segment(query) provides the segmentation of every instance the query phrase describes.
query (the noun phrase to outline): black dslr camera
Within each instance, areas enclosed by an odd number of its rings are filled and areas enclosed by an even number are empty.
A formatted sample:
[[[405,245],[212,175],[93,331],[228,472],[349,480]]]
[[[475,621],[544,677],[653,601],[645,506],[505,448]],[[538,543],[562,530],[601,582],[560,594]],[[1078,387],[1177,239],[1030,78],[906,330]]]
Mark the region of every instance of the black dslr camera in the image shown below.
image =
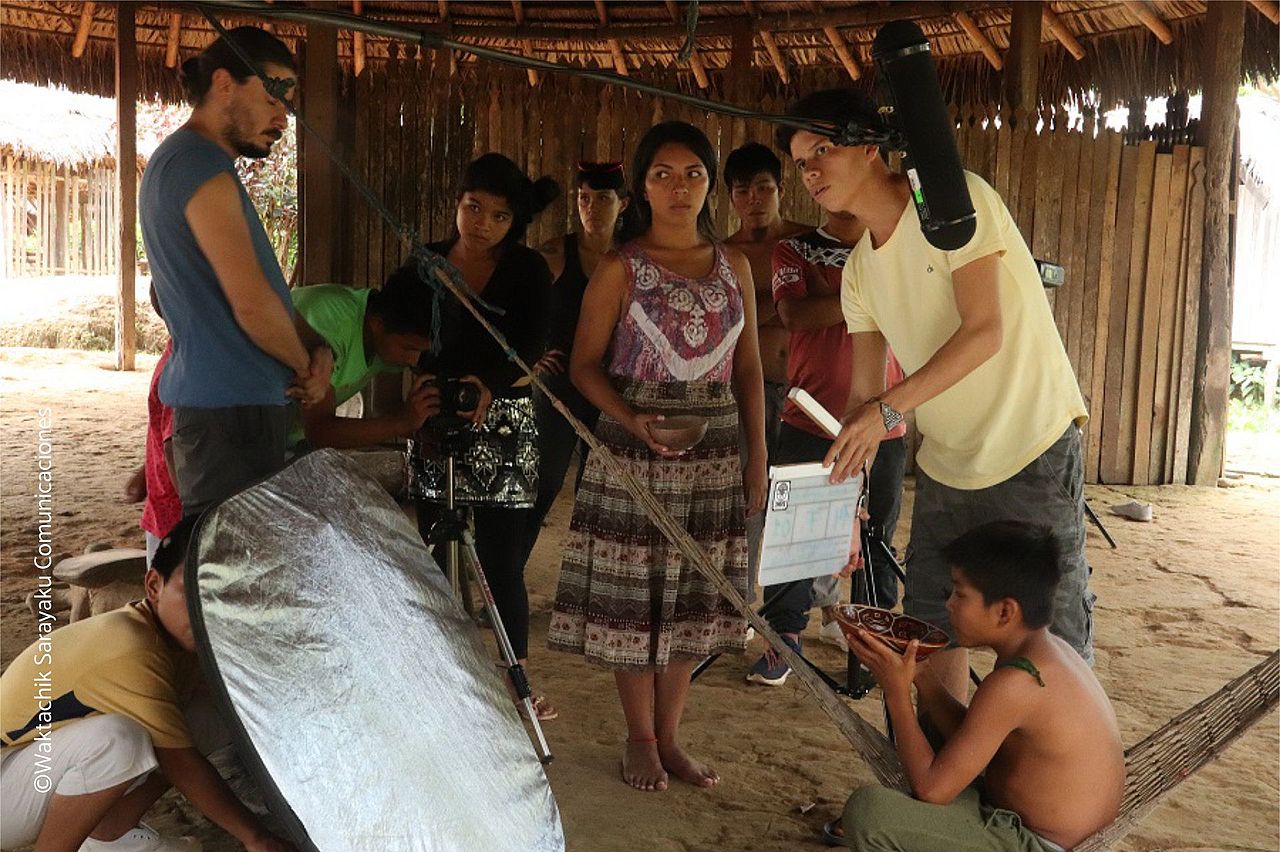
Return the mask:
[[[457,417],[462,413],[473,412],[480,404],[480,392],[474,383],[455,378],[438,377],[433,384],[439,389],[441,398],[440,417]]]

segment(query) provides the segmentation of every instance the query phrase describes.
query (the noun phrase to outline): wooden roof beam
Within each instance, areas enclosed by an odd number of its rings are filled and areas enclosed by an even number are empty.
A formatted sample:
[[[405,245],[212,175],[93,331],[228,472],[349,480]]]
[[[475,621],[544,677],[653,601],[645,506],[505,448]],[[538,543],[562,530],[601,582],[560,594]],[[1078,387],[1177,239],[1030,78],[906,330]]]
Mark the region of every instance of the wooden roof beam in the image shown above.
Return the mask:
[[[1250,4],[1267,18],[1274,24],[1280,24],[1280,3],[1275,2],[1275,0],[1249,0]]]
[[[168,26],[165,61],[165,68],[176,68],[178,63],[182,17],[180,12],[175,12],[170,15]]]
[[[535,88],[540,84],[540,75],[538,70],[533,68],[525,69],[529,86]],[[526,41],[522,43],[522,54],[527,58],[535,58],[530,42]]]
[[[629,77],[629,69],[626,60],[621,41],[616,38],[609,38],[607,42],[613,57],[614,68],[616,73],[621,76],[625,77]]]
[[[359,77],[364,69],[366,61],[366,54],[364,33],[359,31],[353,31],[353,71],[355,77]],[[352,13],[358,16],[363,13],[363,0],[352,0]]]
[[[835,26],[824,24],[822,29],[833,51],[851,78],[856,81],[861,78],[861,68],[857,61],[850,51],[847,43],[843,36]],[[822,14],[822,9],[817,0],[809,0],[806,5],[809,10],[816,14]]]
[[[1082,46],[1074,35],[1051,9],[1047,1],[1042,8],[1042,20],[1045,27],[1071,54],[1077,60],[1083,59],[1085,52]]]
[[[953,18],[974,44],[983,54],[994,69],[1000,72],[1003,68],[1003,60],[995,46],[966,11],[958,11],[953,14]]]
[[[785,64],[784,58],[773,34],[769,29],[760,26],[757,31],[775,69],[784,84],[789,84],[790,80],[789,73]],[[743,0],[743,5],[753,19],[757,18],[756,11],[753,4],[753,0]]]
[[[94,0],[87,0],[82,4],[80,17],[71,51],[71,57],[78,59],[83,55],[89,37],[95,6]]]
[[[522,0],[511,0],[514,16],[517,24],[522,26],[525,22]],[[540,80],[539,74],[536,69],[528,68],[526,72],[528,82],[531,87],[538,87]],[[521,43],[521,51],[522,55],[528,58],[533,58],[533,54],[531,44],[529,40],[523,40]]]
[[[851,52],[843,36],[836,27],[828,25],[823,27],[823,31],[837,57],[853,81],[859,80],[861,76],[861,67]]]
[[[688,64],[700,88],[709,89],[709,79],[704,65],[701,58],[698,54],[695,42]],[[665,4],[674,22],[681,23],[680,13],[675,0],[665,0]]]
[[[1163,19],[1149,6],[1140,0],[1123,0],[1124,7],[1153,33],[1165,45],[1171,44],[1173,40],[1173,33]]]
[[[438,6],[437,5],[439,19],[442,21],[448,20],[449,15],[448,10],[448,0],[437,0]]]
[[[619,76],[628,77],[629,73],[621,41],[617,38],[607,37],[606,41],[611,52],[615,71]],[[608,16],[604,0],[594,0],[598,20],[602,28],[608,26]]]

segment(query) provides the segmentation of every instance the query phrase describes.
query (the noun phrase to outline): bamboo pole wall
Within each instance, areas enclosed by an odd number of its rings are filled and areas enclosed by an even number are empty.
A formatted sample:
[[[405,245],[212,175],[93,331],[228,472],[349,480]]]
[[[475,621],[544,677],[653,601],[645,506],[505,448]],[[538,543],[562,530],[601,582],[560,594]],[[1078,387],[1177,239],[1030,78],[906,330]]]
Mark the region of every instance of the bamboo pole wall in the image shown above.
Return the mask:
[[[4,277],[28,277],[48,275],[106,275],[115,273],[117,251],[114,247],[116,173],[114,168],[105,166],[75,166],[6,156],[1,164],[0,187],[0,270]]]
[[[1158,154],[1156,141],[1127,146],[1119,133],[1098,130],[1092,118],[1068,128],[1065,113],[1015,114],[1011,122],[981,108],[955,115],[961,160],[1000,192],[1035,256],[1066,268],[1066,286],[1045,292],[1092,418],[1083,433],[1087,481],[1117,484],[1186,483],[1192,372],[1195,360],[1204,202],[1203,149],[1180,145]],[[351,163],[395,213],[427,240],[447,238],[452,228],[456,182],[470,159],[496,149],[525,167],[531,176],[552,175],[569,194],[577,160],[629,160],[641,135],[657,121],[687,120],[705,131],[720,159],[748,140],[772,145],[773,127],[764,123],[708,114],[674,102],[552,74],[532,89],[522,71],[504,70],[482,80],[450,76],[448,55],[425,50],[419,58],[406,58],[382,74],[366,73],[356,81]],[[344,228],[351,242],[349,284],[376,287],[405,259],[408,249],[350,187]],[[571,194],[560,197],[529,229],[527,241],[532,246],[573,228],[576,213]],[[816,225],[821,215],[784,156],[783,216]],[[746,82],[726,85],[728,102],[756,105],[762,112],[782,112],[786,105],[779,95],[755,90]],[[737,226],[722,186],[713,197],[717,234],[725,236]]]

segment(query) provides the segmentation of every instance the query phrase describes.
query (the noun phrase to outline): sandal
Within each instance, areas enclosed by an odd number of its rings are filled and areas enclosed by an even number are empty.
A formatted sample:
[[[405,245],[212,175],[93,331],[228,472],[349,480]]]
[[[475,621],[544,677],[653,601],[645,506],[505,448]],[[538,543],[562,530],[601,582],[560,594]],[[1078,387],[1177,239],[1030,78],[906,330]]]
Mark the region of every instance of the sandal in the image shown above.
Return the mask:
[[[550,721],[558,718],[558,712],[543,695],[532,696],[532,701],[536,717],[538,721]],[[517,702],[517,708],[521,715],[526,715],[526,710],[523,702]]]
[[[823,824],[822,829],[822,838],[825,845],[831,847],[849,847],[844,835],[841,823],[842,819],[835,819]]]

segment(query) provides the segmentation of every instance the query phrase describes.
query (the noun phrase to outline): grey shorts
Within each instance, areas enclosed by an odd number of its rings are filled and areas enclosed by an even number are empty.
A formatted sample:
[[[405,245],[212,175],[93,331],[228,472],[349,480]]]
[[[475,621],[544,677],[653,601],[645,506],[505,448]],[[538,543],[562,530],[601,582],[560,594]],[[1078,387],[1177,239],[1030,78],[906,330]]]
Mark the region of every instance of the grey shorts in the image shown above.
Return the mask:
[[[221,408],[174,408],[172,445],[176,484],[185,515],[194,514],[278,471],[284,463],[289,408],[282,406],[245,406]]]
[[[942,548],[972,528],[993,520],[1020,520],[1048,526],[1058,538],[1062,552],[1063,574],[1056,595],[1051,631],[1072,645],[1089,664],[1093,662],[1092,615],[1095,598],[1088,586],[1089,570],[1084,556],[1084,480],[1078,429],[1073,424],[1049,449],[1008,480],[980,490],[960,490],[938,483],[917,467],[915,499],[906,567],[904,611],[952,632],[945,604],[951,586],[950,567],[942,557]]]

